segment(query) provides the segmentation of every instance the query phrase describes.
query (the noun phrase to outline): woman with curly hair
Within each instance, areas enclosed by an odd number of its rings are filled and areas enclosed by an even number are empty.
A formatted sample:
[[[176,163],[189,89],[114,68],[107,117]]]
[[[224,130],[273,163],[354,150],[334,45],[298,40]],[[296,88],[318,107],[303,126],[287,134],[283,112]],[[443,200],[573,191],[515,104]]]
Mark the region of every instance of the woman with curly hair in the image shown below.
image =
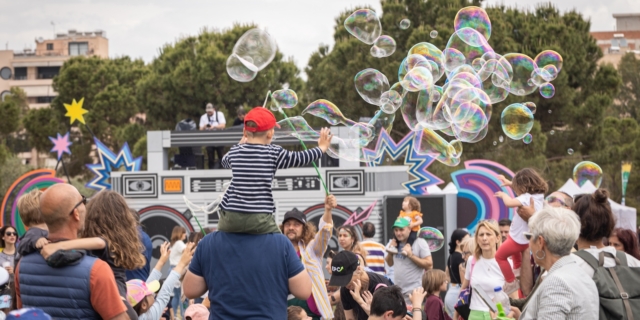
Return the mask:
[[[617,228],[613,230],[613,232],[608,239],[610,245],[614,247],[617,251],[621,251],[627,253],[635,258],[640,260],[640,252],[638,240],[636,233],[630,230],[621,228]]]
[[[108,263],[114,274],[119,292],[128,309],[127,313],[131,319],[137,319],[137,315],[126,299],[127,295],[125,269],[131,270],[139,268],[145,265],[145,259],[142,253],[144,248],[138,236],[137,225],[135,219],[131,214],[124,198],[119,194],[113,191],[105,190],[95,195],[87,204],[87,213],[85,219],[84,228],[81,234],[82,239],[49,244],[44,247],[41,253],[45,259],[53,258],[52,254],[59,250],[76,250],[83,249],[90,250],[93,255]]]

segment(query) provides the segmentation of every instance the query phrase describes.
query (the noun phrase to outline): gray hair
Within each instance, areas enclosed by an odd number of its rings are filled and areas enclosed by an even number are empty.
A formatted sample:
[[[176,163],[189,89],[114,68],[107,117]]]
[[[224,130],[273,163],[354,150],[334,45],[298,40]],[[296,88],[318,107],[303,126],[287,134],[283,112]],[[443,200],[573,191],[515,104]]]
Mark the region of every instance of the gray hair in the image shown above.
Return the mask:
[[[562,257],[570,254],[571,250],[579,236],[581,226],[577,214],[569,209],[553,207],[545,205],[542,210],[534,214],[528,221],[530,231],[536,239],[540,235],[544,238],[550,253]]]

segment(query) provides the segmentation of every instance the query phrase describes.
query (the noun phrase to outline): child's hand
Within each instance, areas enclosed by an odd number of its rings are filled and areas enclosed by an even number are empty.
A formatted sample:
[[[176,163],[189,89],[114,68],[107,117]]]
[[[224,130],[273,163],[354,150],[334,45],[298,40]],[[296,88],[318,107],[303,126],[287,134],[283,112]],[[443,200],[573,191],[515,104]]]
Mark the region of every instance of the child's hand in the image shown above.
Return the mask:
[[[187,267],[192,259],[193,255],[195,251],[195,243],[188,243],[185,248],[183,252],[180,260],[178,264],[178,266]]]
[[[42,250],[41,248],[40,252],[42,256],[45,260],[47,259],[53,254],[57,251],[62,249],[59,243],[49,243],[42,247]]]
[[[512,184],[512,182],[507,179],[506,178],[504,175],[499,175],[497,176],[498,180],[503,184],[500,186],[511,186]]]
[[[325,199],[325,208],[328,209],[333,209],[337,207],[337,201],[334,195],[327,195]]]
[[[413,308],[422,308],[422,303],[427,294],[422,287],[417,287],[419,288],[414,289],[412,293],[409,294],[409,299],[412,303]]]
[[[45,238],[43,237],[44,238],[39,238],[36,243],[35,246],[37,249],[41,249],[42,248],[50,242]]]
[[[170,255],[171,250],[170,248],[170,244],[169,242],[165,242],[161,245],[160,249],[160,253],[161,253],[159,260],[160,261],[164,261],[165,263],[168,259]]]
[[[402,249],[402,254],[403,254],[409,258],[412,256],[413,256],[412,247],[407,243]]]
[[[331,132],[329,128],[322,128],[320,133],[320,137],[318,141],[318,145],[322,150],[324,153],[329,148],[332,137]]]
[[[350,290],[350,295],[351,294],[353,298],[359,305],[363,303],[364,301],[361,295],[361,282],[359,279],[354,281],[354,289],[352,290]]]
[[[495,193],[495,195],[498,199],[499,198],[503,199],[508,196],[507,194],[501,191],[499,191]]]
[[[362,298],[365,304],[366,303],[367,305],[371,305],[372,299],[372,293],[367,290],[366,290],[362,292]]]

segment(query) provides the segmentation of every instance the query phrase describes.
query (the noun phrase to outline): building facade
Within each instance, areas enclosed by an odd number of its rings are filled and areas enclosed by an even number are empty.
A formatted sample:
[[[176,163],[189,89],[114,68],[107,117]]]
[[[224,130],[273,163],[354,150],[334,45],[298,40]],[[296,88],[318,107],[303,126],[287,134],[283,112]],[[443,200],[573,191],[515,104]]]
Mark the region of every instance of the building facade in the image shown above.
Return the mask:
[[[610,63],[617,67],[620,60],[623,55],[629,52],[633,52],[640,58],[640,13],[634,13],[630,14],[612,14],[616,21],[616,31],[603,31],[591,32],[591,34],[596,40],[604,55],[599,63]]]
[[[60,69],[66,60],[75,56],[96,56],[108,59],[108,40],[104,31],[81,32],[74,30],[70,30],[66,33],[57,33],[54,39],[45,39],[41,37],[35,39],[35,49],[25,49],[19,53],[12,50],[0,50],[0,100],[9,94],[11,88],[18,87],[25,91],[30,108],[39,108],[48,107],[57,94],[52,88],[52,80],[59,73]],[[25,164],[32,164],[38,166],[35,162],[39,157],[35,149],[28,152],[22,152],[18,154]],[[42,154],[40,158],[46,160],[50,156]],[[43,161],[39,166],[48,166]]]

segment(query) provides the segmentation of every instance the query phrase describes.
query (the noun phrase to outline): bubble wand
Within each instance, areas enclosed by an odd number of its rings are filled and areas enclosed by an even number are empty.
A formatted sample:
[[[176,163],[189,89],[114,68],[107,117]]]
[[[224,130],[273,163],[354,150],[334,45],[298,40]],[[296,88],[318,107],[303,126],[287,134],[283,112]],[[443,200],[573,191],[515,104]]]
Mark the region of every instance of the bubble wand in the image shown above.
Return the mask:
[[[315,163],[315,161],[311,162],[325,191],[326,195],[329,195],[329,193],[324,180],[321,175],[318,168]],[[277,108],[280,112],[284,117],[284,118],[290,126],[294,133],[296,133],[296,129],[295,128],[291,122],[282,108]],[[263,105],[266,109],[266,104],[269,99],[271,95],[271,91],[268,91],[265,101]],[[296,137],[300,142],[302,146],[305,151],[308,150],[303,140],[298,137]]]

